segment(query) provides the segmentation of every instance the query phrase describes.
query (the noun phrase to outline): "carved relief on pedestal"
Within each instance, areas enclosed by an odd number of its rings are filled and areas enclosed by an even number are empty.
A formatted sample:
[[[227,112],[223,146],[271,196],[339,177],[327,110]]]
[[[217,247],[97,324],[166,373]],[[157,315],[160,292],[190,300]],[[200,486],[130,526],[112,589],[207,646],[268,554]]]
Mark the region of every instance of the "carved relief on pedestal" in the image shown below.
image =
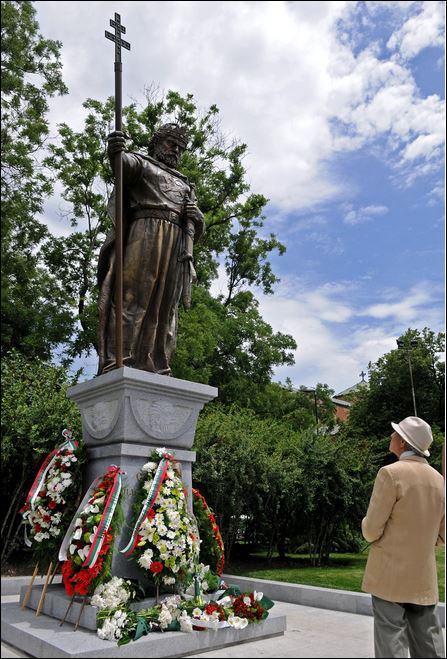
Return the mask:
[[[189,407],[166,400],[156,398],[150,399],[131,399],[131,408],[136,421],[140,428],[144,433],[159,439],[171,439],[177,437],[188,430],[195,418],[194,410]]]
[[[97,439],[104,439],[112,432],[116,424],[119,414],[121,405],[119,400],[112,400],[108,401],[101,401],[92,406],[86,407],[82,410],[84,420],[87,426],[88,431],[91,436]]]

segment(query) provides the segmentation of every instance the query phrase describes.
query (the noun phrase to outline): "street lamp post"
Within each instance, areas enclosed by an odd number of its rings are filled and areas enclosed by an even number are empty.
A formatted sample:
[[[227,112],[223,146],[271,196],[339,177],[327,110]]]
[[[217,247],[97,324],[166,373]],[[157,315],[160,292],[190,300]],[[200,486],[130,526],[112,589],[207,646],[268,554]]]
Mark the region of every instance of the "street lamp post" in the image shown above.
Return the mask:
[[[417,339],[411,339],[409,343],[401,339],[397,339],[396,342],[399,349],[407,349],[407,354],[410,376],[413,403],[414,411],[414,415],[417,416],[416,400],[415,395],[413,379],[412,367],[411,360],[411,349],[417,347],[418,343]]]
[[[319,422],[318,417],[317,395],[317,393],[316,388],[304,388],[304,387],[300,390],[306,393],[313,393],[314,397],[314,406],[316,423],[317,427]]]

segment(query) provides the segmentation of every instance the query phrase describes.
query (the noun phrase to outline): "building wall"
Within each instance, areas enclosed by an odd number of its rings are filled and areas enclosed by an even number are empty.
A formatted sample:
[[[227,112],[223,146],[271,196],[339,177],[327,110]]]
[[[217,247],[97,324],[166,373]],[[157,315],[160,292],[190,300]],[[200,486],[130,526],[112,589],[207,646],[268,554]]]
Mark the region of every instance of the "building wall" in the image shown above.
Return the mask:
[[[335,413],[336,417],[339,421],[347,421],[347,420],[349,416],[349,407],[342,406],[340,405],[336,405]]]

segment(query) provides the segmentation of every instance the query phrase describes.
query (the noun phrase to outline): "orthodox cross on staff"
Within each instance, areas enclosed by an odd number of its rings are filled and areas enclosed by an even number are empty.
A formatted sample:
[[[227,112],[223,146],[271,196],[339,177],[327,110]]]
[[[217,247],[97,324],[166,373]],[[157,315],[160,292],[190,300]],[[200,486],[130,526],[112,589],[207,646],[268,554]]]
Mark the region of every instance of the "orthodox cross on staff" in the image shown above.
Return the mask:
[[[365,378],[366,374],[362,369],[362,372],[359,374],[362,379],[362,380],[360,381],[365,382]]]
[[[123,183],[122,153],[120,150],[115,156],[115,256],[115,327],[116,349],[116,368],[120,368],[123,364],[122,317],[123,279]],[[121,47],[130,50],[130,44],[121,38],[121,33],[126,33],[126,28],[121,25],[121,16],[115,12],[115,20],[110,19],[110,24],[115,30],[115,35],[105,30],[105,37],[109,39],[115,43],[115,61],[114,65],[115,77],[115,131],[122,131],[122,74]]]

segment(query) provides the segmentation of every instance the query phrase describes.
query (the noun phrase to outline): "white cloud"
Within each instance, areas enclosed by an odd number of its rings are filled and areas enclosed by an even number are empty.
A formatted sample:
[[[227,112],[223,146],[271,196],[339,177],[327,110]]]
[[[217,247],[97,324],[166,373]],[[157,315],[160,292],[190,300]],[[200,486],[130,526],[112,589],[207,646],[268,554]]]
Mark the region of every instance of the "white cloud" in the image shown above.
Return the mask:
[[[416,139],[406,146],[403,156],[403,160],[413,160],[420,157],[425,158],[429,158],[433,155],[438,155],[439,153],[438,147],[440,147],[444,142],[444,136],[441,134],[433,134],[429,135],[419,135]]]
[[[344,220],[345,224],[354,225],[364,223],[370,221],[375,217],[383,216],[388,213],[388,207],[381,205],[371,205],[355,209],[351,207],[345,215]]]
[[[435,184],[431,191],[427,194],[428,200],[427,205],[431,207],[438,205],[444,201],[445,192],[444,185],[443,181]]]
[[[431,285],[426,283],[421,283],[412,287],[408,294],[403,297],[401,293],[397,292],[392,300],[371,305],[364,310],[363,315],[378,319],[385,319],[389,318],[397,321],[401,323],[412,323],[427,318],[423,325],[430,325],[429,319],[433,318],[435,313],[438,318],[437,326],[439,323],[439,318],[440,310],[434,310],[430,304],[434,302],[440,302],[439,290]]]
[[[334,82],[336,90],[331,99],[333,103],[334,114],[342,123],[338,125],[339,131],[333,145],[341,150],[358,147],[363,144],[370,143],[378,137],[383,136],[388,139],[388,158],[398,165],[417,157],[433,162],[435,166],[440,166],[442,154],[440,147],[444,142],[444,123],[445,103],[437,95],[421,98],[415,82],[409,70],[401,64],[392,61],[380,60],[372,48],[363,51],[358,58],[351,58],[346,61],[346,70]],[[423,171],[419,169],[417,174],[422,175]]]
[[[303,240],[311,242],[320,250],[325,254],[335,256],[341,256],[345,250],[343,241],[340,236],[334,237],[326,233],[315,231],[313,231],[303,236]]]
[[[357,2],[322,2],[294,3],[282,1],[256,3],[250,2],[117,2],[112,9],[120,14],[133,50],[124,52],[123,97],[126,104],[130,97],[142,100],[142,89],[153,82],[163,88],[193,93],[202,108],[216,102],[220,109],[224,131],[241,139],[248,144],[250,150],[245,162],[253,191],[265,193],[278,210],[309,209],[325,201],[351,195],[350,182],[337,177],[328,165],[336,152],[361,148],[367,142],[391,134],[396,137],[395,150],[405,150],[407,159],[417,150],[418,157],[437,158],[444,103],[437,97],[421,98],[410,71],[403,62],[380,59],[375,45],[368,47],[356,56],[340,38],[338,22],[356,12]],[[36,1],[40,27],[44,35],[63,41],[64,76],[70,89],[70,96],[52,101],[52,117],[57,121],[66,120],[80,128],[82,116],[81,103],[87,96],[102,98],[113,94],[113,46],[103,36],[113,12],[107,2],[68,2]],[[399,3],[399,26],[403,15],[411,9],[411,3]],[[334,131],[333,120],[344,125],[343,131]]]
[[[362,369],[366,369],[369,362],[375,362],[380,356],[396,347],[396,340],[409,326],[421,329],[427,325],[435,331],[441,331],[443,326],[442,310],[434,304],[442,294],[432,282],[422,282],[405,292],[395,288],[376,292],[377,302],[362,310],[356,303],[356,294],[362,295],[364,284],[351,282],[328,283],[313,291],[305,286],[302,280],[289,278],[281,282],[275,296],[260,296],[260,310],[263,317],[275,330],[291,334],[299,344],[295,354],[295,365],[291,367],[282,367],[276,370],[275,377],[283,381],[290,376],[295,386],[324,382],[338,392],[360,380],[359,374]]]
[[[410,59],[414,57],[425,48],[444,45],[445,22],[445,6],[444,2],[432,1],[420,2],[420,12],[410,17],[402,26],[402,27],[394,32],[387,43],[387,47],[391,50],[397,50],[404,59]]]

